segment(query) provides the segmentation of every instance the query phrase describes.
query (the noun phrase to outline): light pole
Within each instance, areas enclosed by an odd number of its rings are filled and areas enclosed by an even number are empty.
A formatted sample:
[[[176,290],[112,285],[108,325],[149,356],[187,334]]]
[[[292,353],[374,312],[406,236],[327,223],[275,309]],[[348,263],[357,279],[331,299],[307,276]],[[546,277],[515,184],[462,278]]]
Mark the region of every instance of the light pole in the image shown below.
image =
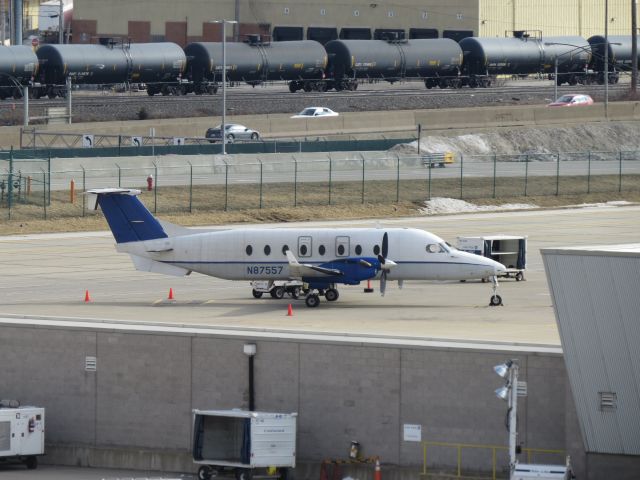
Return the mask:
[[[498,397],[508,402],[509,426],[509,448],[510,470],[510,479],[517,464],[516,450],[517,440],[517,408],[518,386],[518,360],[512,359],[500,365],[493,367],[495,373],[506,380],[506,385],[494,391]]]
[[[255,411],[255,401],[254,378],[254,358],[257,352],[256,344],[249,343],[251,344],[244,344],[243,349],[244,354],[248,356],[249,362],[249,370],[248,374],[249,378],[249,411]]]
[[[222,95],[223,99],[222,110],[221,138],[222,142],[222,154],[226,156],[226,144],[227,140],[226,135],[226,67],[226,24],[235,24],[239,22],[232,20],[226,20],[215,20],[211,23],[220,23],[222,26],[222,55],[223,59],[222,72]]]

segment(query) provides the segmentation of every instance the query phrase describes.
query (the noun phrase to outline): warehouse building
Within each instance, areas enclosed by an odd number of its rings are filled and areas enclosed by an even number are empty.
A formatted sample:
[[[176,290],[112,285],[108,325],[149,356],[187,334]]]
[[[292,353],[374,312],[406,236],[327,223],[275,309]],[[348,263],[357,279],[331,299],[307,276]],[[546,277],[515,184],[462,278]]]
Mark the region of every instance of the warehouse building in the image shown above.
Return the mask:
[[[76,0],[74,4],[73,43],[96,43],[100,37],[128,38],[135,42],[173,41],[183,46],[194,41],[219,41],[222,35],[221,26],[216,20],[234,20],[238,23],[226,31],[230,40],[241,40],[249,34],[269,35],[274,41],[312,39],[324,43],[335,38],[364,39],[396,37],[405,38],[451,38],[458,40],[468,36],[502,36],[515,30],[526,30],[547,35],[577,35],[585,37],[604,33],[605,23],[604,3],[585,0],[542,0],[534,2],[527,0],[452,0],[445,2],[438,0],[397,0],[393,2],[368,1],[310,0],[285,1],[262,0],[151,0],[132,1],[127,0]],[[624,35],[631,31],[631,9],[629,0],[610,0],[607,21],[610,35]]]

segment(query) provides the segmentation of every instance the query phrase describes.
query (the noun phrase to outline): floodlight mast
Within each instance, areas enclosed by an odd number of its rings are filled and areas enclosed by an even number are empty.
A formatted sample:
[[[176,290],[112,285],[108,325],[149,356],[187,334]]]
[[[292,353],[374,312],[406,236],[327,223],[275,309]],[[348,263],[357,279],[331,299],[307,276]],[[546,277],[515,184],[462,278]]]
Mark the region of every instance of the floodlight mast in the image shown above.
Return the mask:
[[[508,401],[509,429],[509,456],[510,478],[513,474],[517,463],[516,451],[517,439],[517,406],[518,384],[518,362],[515,358],[505,363],[494,367],[495,373],[501,377],[506,379],[506,383],[503,388],[496,390],[496,395],[500,398]],[[504,392],[506,388],[507,394],[505,399]]]

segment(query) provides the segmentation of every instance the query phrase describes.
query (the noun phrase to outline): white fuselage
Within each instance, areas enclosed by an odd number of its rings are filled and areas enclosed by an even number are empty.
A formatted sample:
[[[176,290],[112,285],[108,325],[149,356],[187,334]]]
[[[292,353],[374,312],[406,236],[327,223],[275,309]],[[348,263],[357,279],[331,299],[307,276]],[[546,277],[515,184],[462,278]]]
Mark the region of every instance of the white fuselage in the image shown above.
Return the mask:
[[[388,273],[388,280],[457,280],[490,277],[505,270],[503,265],[488,258],[460,251],[448,246],[441,238],[426,231],[407,228],[372,229],[368,228],[288,228],[254,229],[234,229],[192,234],[140,242],[121,243],[117,246],[119,251],[183,269],[229,280],[286,280],[291,278],[288,261],[284,252],[288,249],[294,254],[300,263],[319,265],[338,259],[353,257],[376,257],[380,252],[384,233],[388,233],[388,252],[386,257],[397,264]]]

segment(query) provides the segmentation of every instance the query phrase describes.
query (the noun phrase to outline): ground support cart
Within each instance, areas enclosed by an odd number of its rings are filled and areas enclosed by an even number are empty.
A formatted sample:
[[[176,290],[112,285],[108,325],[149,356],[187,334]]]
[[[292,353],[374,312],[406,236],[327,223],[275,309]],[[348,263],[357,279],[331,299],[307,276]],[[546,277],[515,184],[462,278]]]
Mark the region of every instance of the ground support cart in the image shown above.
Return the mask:
[[[268,475],[260,478],[276,478],[287,479],[289,469],[295,467],[296,433],[297,414],[255,412],[239,410],[193,410],[194,432],[192,453],[194,463],[200,465],[197,476],[201,480],[207,480],[225,472],[234,473],[237,480],[250,480],[259,468]]]
[[[12,407],[13,403],[2,401],[0,405],[0,462],[23,462],[28,469],[36,469],[38,464],[37,457],[44,454],[45,409],[41,408],[28,406],[20,407]]]
[[[303,286],[303,282],[293,280],[295,281],[252,281],[251,284],[253,290],[252,291],[254,298],[261,298],[263,294],[268,293],[273,297],[271,298],[282,299],[286,293],[292,298],[297,299],[301,294]]]
[[[517,281],[525,280],[527,240],[527,236],[499,235],[494,235],[490,236],[464,237],[457,237],[457,249],[490,258],[501,263],[507,267],[505,272],[498,277],[513,278]]]

